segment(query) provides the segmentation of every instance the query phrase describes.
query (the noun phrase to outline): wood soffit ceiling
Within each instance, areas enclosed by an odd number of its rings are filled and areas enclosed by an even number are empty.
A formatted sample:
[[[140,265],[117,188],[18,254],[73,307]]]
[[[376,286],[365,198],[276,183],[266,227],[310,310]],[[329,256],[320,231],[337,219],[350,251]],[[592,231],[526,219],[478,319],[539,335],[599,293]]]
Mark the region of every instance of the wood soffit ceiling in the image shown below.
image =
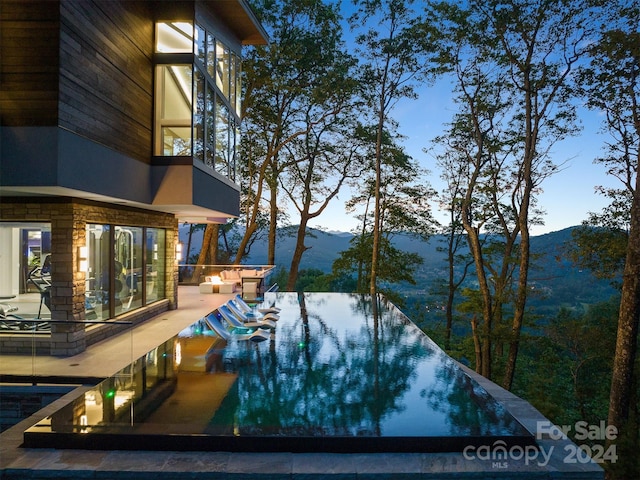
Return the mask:
[[[209,9],[233,30],[241,41],[243,45],[266,45],[268,42],[268,35],[259,22],[257,18],[245,0],[209,0],[204,2]]]

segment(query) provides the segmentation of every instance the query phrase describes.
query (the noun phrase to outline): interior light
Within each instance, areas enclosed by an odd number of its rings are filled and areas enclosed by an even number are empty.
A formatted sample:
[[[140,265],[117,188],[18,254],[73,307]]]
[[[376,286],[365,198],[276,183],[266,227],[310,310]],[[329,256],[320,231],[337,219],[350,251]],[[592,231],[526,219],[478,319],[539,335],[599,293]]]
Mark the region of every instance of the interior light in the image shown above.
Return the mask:
[[[88,253],[88,247],[86,246],[81,246],[79,247],[78,248],[78,271],[82,272],[86,272],[88,267],[88,261],[87,263]]]
[[[182,243],[178,242],[176,245],[176,259],[177,261],[181,261],[182,259]]]
[[[157,51],[163,53],[191,53],[193,49],[193,27],[191,23],[183,22],[174,22],[170,23],[160,22],[158,25],[156,47]]]
[[[181,348],[181,344],[178,342],[176,342],[175,345],[175,364],[180,366],[182,358]]]

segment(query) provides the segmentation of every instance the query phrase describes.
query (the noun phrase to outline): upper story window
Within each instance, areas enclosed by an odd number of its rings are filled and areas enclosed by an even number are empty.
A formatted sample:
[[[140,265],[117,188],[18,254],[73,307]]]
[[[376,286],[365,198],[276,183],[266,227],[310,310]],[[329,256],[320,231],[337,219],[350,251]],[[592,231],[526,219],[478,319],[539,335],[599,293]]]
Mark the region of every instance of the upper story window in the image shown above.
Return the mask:
[[[156,26],[156,68],[155,129],[154,156],[189,156],[213,169],[217,172],[235,181],[236,171],[236,147],[238,138],[241,103],[240,86],[241,64],[240,57],[233,52],[226,43],[201,25],[188,22],[159,22]]]
[[[193,53],[193,24],[189,22],[160,22],[156,24],[156,52],[161,53]]]

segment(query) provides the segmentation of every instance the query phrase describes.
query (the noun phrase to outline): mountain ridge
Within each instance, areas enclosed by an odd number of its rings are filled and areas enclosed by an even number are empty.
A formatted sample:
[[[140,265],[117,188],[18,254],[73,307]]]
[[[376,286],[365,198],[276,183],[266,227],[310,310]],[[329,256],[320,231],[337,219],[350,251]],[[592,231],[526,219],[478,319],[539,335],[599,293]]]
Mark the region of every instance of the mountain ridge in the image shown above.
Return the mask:
[[[597,279],[593,274],[574,265],[567,257],[564,245],[571,240],[571,233],[576,227],[568,228],[531,237],[532,264],[529,276],[529,283],[532,293],[531,304],[556,309],[562,306],[572,308],[605,300],[617,292],[607,280]],[[444,235],[435,235],[425,242],[403,233],[393,236],[393,245],[401,251],[416,253],[424,259],[423,265],[416,265],[414,276],[416,285],[403,284],[390,287],[402,292],[404,296],[439,297],[434,291],[439,290],[447,277],[446,253],[442,249],[446,244]],[[330,273],[334,262],[342,251],[347,250],[354,235],[344,232],[338,234],[316,229],[310,229],[305,244],[308,248],[302,256],[300,270],[314,269],[325,273]],[[275,258],[276,268],[288,271],[295,247],[295,227],[278,229]],[[268,246],[266,240],[253,244],[249,257],[242,263],[254,265],[267,265]],[[200,250],[202,232],[192,237],[191,255]],[[465,282],[465,286],[477,289],[477,280],[472,271]],[[186,246],[186,227],[179,237]],[[460,253],[468,252],[466,244]]]

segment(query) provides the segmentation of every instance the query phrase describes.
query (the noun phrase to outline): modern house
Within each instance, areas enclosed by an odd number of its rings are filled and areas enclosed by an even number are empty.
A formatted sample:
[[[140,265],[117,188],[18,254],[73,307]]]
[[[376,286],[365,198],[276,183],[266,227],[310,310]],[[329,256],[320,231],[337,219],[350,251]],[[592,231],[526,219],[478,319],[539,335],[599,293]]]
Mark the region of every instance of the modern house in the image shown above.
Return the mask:
[[[0,0],[0,295],[7,298],[37,289],[51,314],[51,334],[37,335],[37,352],[61,356],[73,355],[122,327],[108,322],[117,319],[137,323],[177,307],[178,222],[219,223],[239,214],[239,188],[236,178],[236,149],[241,111],[241,46],[267,43],[267,36],[245,0],[130,1],[126,0]],[[32,351],[32,347],[0,332],[2,352]]]
[[[426,478],[604,478],[596,463],[567,463],[567,448],[581,450],[565,438],[539,434],[538,425],[550,423],[528,403],[450,359],[392,304],[372,320],[371,307],[352,294],[328,297],[290,292],[269,292],[281,305],[278,327],[261,322],[266,331],[232,335],[216,325],[222,303],[235,299],[234,291],[221,292],[224,282],[247,284],[256,292],[255,278],[226,278],[178,288],[179,222],[219,223],[239,214],[240,190],[236,176],[242,46],[266,44],[267,36],[245,0],[0,0],[0,417],[15,415],[14,425],[0,432],[0,479],[12,480],[52,478],[173,479],[212,478]],[[47,327],[37,332],[37,322],[24,322],[29,331],[10,330],[2,300],[34,294],[47,314]],[[244,432],[244,418],[256,419],[266,428],[257,434],[252,423]],[[256,321],[262,311],[255,304],[244,311]],[[399,419],[384,433],[386,416]],[[239,408],[241,399],[253,408]]]

